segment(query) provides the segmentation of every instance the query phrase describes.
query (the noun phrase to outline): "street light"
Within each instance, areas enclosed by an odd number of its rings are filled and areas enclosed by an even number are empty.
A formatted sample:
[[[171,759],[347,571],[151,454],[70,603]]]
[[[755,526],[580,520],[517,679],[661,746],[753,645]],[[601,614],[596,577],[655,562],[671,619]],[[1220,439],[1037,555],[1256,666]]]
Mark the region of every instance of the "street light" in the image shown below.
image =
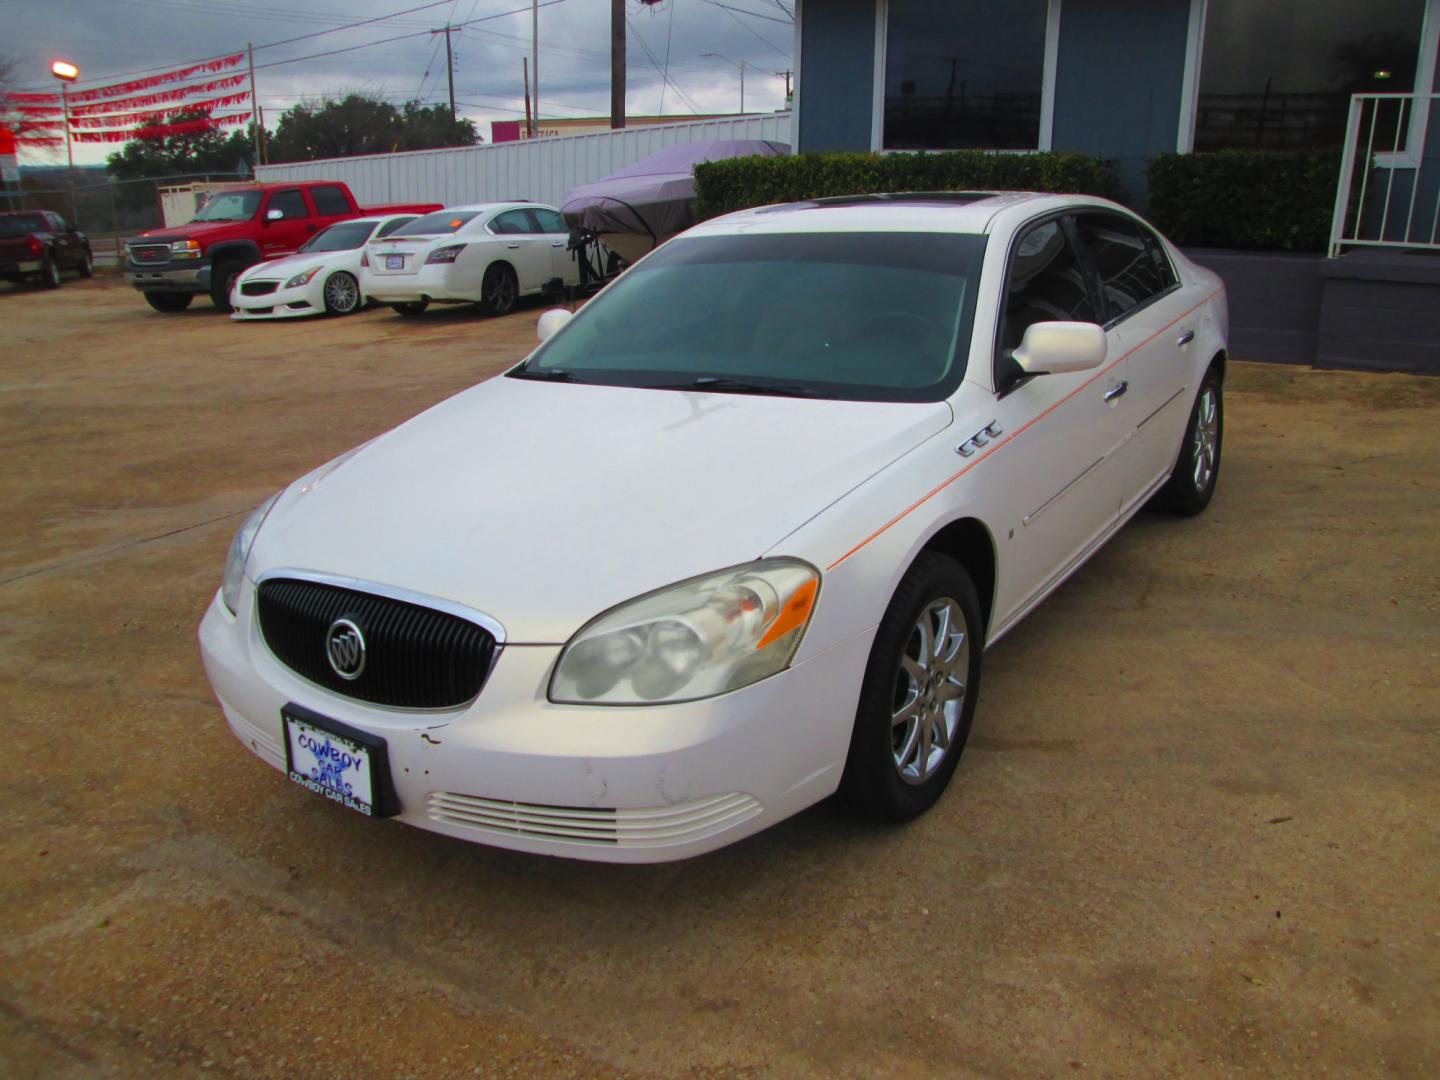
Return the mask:
[[[68,162],[69,168],[73,175],[73,151],[70,135],[70,126],[68,110],[67,84],[73,82],[78,78],[79,70],[77,66],[65,60],[54,60],[51,67],[52,74],[60,81],[62,100],[62,111]]]
[[[745,70],[748,65],[746,61],[737,61],[724,54],[712,52],[700,54],[704,58],[719,58],[738,68],[740,73],[740,113],[745,114],[744,100],[745,96]]]

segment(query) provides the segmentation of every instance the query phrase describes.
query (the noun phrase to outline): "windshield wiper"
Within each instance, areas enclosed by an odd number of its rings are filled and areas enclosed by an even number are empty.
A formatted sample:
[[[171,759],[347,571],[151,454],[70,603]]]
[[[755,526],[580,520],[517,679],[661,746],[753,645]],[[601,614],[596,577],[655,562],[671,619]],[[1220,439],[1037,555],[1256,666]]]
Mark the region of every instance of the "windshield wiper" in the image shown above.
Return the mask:
[[[755,382],[720,376],[698,376],[687,384],[670,384],[654,388],[665,389],[694,390],[715,392],[797,397],[814,397],[819,396],[815,390],[799,384]]]
[[[554,381],[573,382],[577,381],[572,373],[560,368],[538,368],[520,367],[509,372],[510,377],[548,381]]]

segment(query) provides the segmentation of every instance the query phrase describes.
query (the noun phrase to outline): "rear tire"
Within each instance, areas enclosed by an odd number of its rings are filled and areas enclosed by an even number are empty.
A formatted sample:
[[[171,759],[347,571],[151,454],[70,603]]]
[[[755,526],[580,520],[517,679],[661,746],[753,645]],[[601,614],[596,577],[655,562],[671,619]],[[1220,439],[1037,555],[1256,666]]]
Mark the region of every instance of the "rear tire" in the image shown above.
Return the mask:
[[[337,271],[325,281],[322,292],[326,312],[331,315],[349,315],[361,307],[361,298],[358,283],[354,276],[344,271]]]
[[[213,267],[211,276],[210,297],[215,307],[222,312],[229,314],[232,310],[229,298],[234,282],[247,267],[239,261],[220,261]]]
[[[60,288],[61,282],[60,267],[53,257],[46,257],[42,263],[40,271],[40,283],[43,288],[50,289]]]
[[[1154,509],[1176,516],[1188,517],[1201,513],[1211,501],[1219,476],[1223,433],[1223,406],[1222,383],[1216,370],[1212,368],[1203,379],[1195,399],[1172,476],[1150,502]]]
[[[148,304],[155,310],[164,313],[173,313],[183,311],[189,307],[194,297],[191,293],[147,291],[143,294]]]
[[[78,274],[82,278],[87,279],[93,277],[94,264],[92,251],[88,247],[84,249],[80,262],[77,267]]]
[[[481,308],[489,316],[502,316],[514,311],[518,298],[518,283],[514,270],[503,264],[494,264],[487,269],[483,279]]]
[[[872,817],[895,822],[909,821],[931,808],[948,786],[968,738],[979,693],[984,631],[977,594],[968,572],[955,559],[924,551],[903,577],[878,628],[867,663],[840,791],[848,803]]]
[[[411,302],[393,303],[389,305],[399,315],[409,318],[418,317],[426,311],[429,305],[429,301],[421,300]]]

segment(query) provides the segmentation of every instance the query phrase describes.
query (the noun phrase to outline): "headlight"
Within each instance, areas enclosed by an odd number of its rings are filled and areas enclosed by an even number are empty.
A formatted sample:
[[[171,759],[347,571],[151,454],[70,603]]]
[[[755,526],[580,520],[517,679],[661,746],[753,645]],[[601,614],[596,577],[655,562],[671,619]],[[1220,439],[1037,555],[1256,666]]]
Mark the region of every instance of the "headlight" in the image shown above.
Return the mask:
[[[245,521],[233,538],[227,556],[222,587],[222,598],[226,606],[233,614],[237,613],[237,606],[245,566],[255,538],[266,517],[281,493],[277,492],[262,503]]]
[[[764,560],[683,582],[625,603],[591,621],[573,637],[559,656],[548,697],[558,704],[655,704],[705,698],[743,687],[783,670],[792,659],[815,608],[820,573],[800,560],[781,558]]]
[[[181,240],[170,243],[171,258],[178,259],[191,259],[201,257],[201,244],[193,240]]]
[[[323,267],[317,266],[295,275],[286,281],[283,287],[287,289],[292,288],[299,287],[309,283]]]
[[[431,252],[426,260],[426,264],[439,264],[454,263],[466,245],[459,244],[439,248]]]

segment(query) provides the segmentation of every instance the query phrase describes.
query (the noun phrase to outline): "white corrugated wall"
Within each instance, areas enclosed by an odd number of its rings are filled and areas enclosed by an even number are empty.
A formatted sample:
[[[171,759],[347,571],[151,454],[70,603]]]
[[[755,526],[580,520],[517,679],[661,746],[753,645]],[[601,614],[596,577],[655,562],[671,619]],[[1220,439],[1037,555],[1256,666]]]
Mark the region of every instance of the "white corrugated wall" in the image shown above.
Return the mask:
[[[255,171],[260,181],[340,180],[346,182],[360,203],[440,202],[449,205],[488,200],[525,199],[558,206],[569,189],[597,180],[665,147],[699,141],[761,139],[790,144],[791,140],[791,112],[631,128],[623,130],[466,147],[323,160],[293,164],[261,166]]]

